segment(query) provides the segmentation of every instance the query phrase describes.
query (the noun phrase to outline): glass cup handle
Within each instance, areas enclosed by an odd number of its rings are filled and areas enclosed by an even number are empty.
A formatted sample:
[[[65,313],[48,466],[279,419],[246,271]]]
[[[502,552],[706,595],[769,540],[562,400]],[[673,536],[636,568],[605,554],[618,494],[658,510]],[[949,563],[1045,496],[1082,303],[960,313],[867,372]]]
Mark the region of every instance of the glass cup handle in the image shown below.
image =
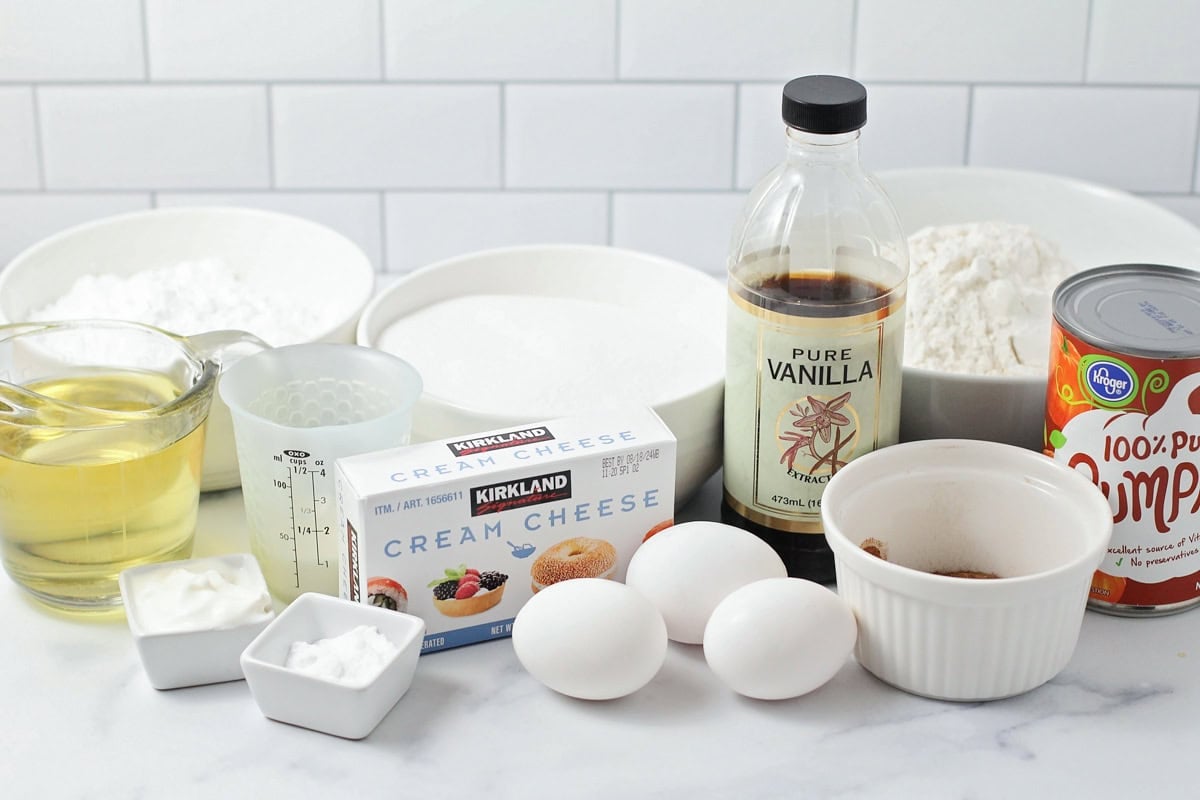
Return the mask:
[[[204,333],[182,338],[193,351],[200,360],[211,360],[218,364],[222,371],[242,358],[270,348],[268,344],[256,336],[247,332],[238,330],[222,330]]]

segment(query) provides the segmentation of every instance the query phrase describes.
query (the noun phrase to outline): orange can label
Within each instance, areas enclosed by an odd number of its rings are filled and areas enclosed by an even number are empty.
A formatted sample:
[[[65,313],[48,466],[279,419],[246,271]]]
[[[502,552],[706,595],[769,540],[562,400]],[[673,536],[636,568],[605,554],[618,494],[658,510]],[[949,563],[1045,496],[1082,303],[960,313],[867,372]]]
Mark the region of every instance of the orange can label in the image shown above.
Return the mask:
[[[1091,605],[1117,613],[1140,614],[1168,613],[1200,602],[1200,419],[1200,358],[1154,358],[1098,346],[1075,334],[1058,317],[1058,305],[1052,328],[1045,431],[1045,453],[1088,477],[1105,493],[1113,512],[1114,532],[1106,557],[1095,575],[1090,592]]]

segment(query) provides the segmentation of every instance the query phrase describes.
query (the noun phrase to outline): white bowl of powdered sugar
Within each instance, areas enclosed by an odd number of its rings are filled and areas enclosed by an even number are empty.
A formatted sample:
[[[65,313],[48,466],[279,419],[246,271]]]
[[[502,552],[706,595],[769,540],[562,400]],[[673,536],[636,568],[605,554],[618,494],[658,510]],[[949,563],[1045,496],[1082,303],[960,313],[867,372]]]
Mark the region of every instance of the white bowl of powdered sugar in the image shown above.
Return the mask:
[[[375,274],[367,255],[350,240],[325,226],[294,216],[246,208],[200,207],[152,210],[109,217],[65,230],[26,249],[0,272],[0,322],[17,322],[88,318],[124,319],[153,325],[184,336],[225,329],[245,330],[274,346],[320,341],[353,342],[356,321],[373,292]],[[208,419],[202,489],[209,490],[238,486],[239,476],[229,410],[216,396]]]
[[[963,167],[897,170],[878,174],[909,236],[910,272],[906,309],[905,364],[901,410],[901,440],[942,438],[984,439],[1041,450],[1052,313],[1051,294],[1061,280],[1078,270],[1106,264],[1155,263],[1200,268],[1200,229],[1151,202],[1120,191],[1061,176],[1010,170]]]
[[[541,245],[480,251],[425,267],[392,284],[366,307],[358,327],[358,343],[391,352],[412,363],[423,376],[425,391],[414,412],[413,441],[434,440],[605,409],[652,406],[678,440],[676,501],[684,503],[719,466],[724,378],[724,283],[697,269],[656,256],[609,247],[574,245]]]

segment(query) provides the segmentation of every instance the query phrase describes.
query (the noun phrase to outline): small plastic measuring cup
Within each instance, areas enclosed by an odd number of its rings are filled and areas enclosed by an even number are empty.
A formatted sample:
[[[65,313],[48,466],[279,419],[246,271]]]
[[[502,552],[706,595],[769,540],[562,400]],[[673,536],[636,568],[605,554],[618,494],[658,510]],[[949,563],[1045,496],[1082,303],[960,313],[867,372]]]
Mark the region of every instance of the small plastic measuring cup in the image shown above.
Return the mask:
[[[422,390],[422,379],[412,366],[395,356],[356,345],[316,343],[270,349],[243,359],[222,376],[218,390],[231,411],[251,546],[272,593],[288,603],[304,591],[338,595],[338,550],[337,511],[334,493],[334,461],[338,458],[409,443],[412,410]]]

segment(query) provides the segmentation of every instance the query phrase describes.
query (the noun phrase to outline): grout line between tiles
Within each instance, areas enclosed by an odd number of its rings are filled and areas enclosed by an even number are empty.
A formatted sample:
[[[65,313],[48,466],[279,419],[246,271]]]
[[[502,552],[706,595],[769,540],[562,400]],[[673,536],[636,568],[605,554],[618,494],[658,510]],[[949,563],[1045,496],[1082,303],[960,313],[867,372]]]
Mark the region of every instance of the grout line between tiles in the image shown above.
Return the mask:
[[[1196,160],[1200,159],[1200,110],[1198,110],[1198,114],[1194,141],[1192,151],[1192,178],[1189,184],[1193,193],[1200,190],[1200,178],[1197,177],[1200,172],[1200,163]]]
[[[145,83],[150,83],[152,79],[150,57],[148,23],[148,13],[146,0],[140,0],[140,13],[143,63],[143,79]]]
[[[738,156],[740,144],[741,95],[741,85],[736,83],[733,85],[734,99],[731,170],[730,183],[731,190],[737,190],[738,182]]]
[[[39,91],[37,86],[30,87],[31,94],[32,118],[38,185],[38,191],[43,192],[47,189],[45,159],[43,140],[43,132],[40,107]]]
[[[858,34],[859,6],[860,0],[854,0],[852,5],[851,18],[849,63],[849,73],[851,77],[857,77],[857,44]]]
[[[621,36],[622,0],[615,0],[614,7],[614,54],[613,79],[617,81],[621,81]]]
[[[1086,84],[1088,78],[1094,8],[1094,0],[1088,0],[1084,33],[1083,50],[1083,61],[1082,68],[1081,83]]]
[[[614,236],[615,222],[614,218],[615,196],[615,192],[611,190],[607,192],[607,220],[606,243],[611,247],[614,243]]]
[[[972,135],[974,107],[975,101],[975,90],[974,86],[968,86],[967,94],[966,120],[963,146],[962,163],[965,167],[970,164],[970,154]]]
[[[385,4],[385,0],[377,0],[377,15],[379,46],[379,81],[387,81],[387,74],[386,69],[387,57],[386,15]]]
[[[45,192],[56,194],[109,194],[159,192],[165,194],[266,194],[289,195],[372,195],[379,192],[398,194],[534,194],[564,195],[568,194],[603,195],[612,192],[624,194],[683,194],[710,195],[735,193],[739,191],[724,187],[692,188],[666,187],[508,187],[503,189],[490,185],[474,187],[446,187],[426,186],[414,187],[392,186],[365,186],[315,187],[290,186],[273,188],[256,186],[212,187],[161,186],[107,187],[84,187],[58,188]],[[0,188],[0,194],[25,195],[43,193],[42,189]]]
[[[506,115],[507,97],[507,86],[502,82],[498,85],[499,97],[499,127],[498,131],[499,185],[501,189],[506,189],[507,173],[506,167],[507,159],[507,119]]]
[[[266,119],[265,123],[268,187],[274,191],[276,185],[274,117],[274,87],[268,83],[265,87],[265,109]]]
[[[497,78],[482,76],[477,78],[456,78],[390,79],[382,82],[377,78],[292,78],[264,77],[240,79],[216,78],[160,78],[152,81],[129,79],[103,79],[91,80],[84,78],[31,80],[27,79],[0,79],[0,86],[30,86],[85,88],[119,88],[151,85],[157,87],[210,87],[260,85],[268,82],[274,85],[310,87],[449,86],[490,86],[496,84]],[[960,86],[969,85],[987,88],[1004,88],[1174,90],[1200,89],[1200,81],[1171,83],[1131,82],[1090,82],[1085,85],[1077,81],[989,80],[967,79],[894,79],[865,77],[859,81],[882,86]],[[670,78],[543,78],[515,78],[503,79],[506,85],[571,87],[608,86],[616,85],[642,86],[717,87],[732,83],[774,85],[796,76],[780,75],[775,78],[730,76],[688,79]]]
[[[376,266],[377,271],[384,272],[388,271],[390,260],[388,231],[386,207],[387,205],[387,195],[386,191],[378,191],[378,201],[380,232],[380,263]]]

